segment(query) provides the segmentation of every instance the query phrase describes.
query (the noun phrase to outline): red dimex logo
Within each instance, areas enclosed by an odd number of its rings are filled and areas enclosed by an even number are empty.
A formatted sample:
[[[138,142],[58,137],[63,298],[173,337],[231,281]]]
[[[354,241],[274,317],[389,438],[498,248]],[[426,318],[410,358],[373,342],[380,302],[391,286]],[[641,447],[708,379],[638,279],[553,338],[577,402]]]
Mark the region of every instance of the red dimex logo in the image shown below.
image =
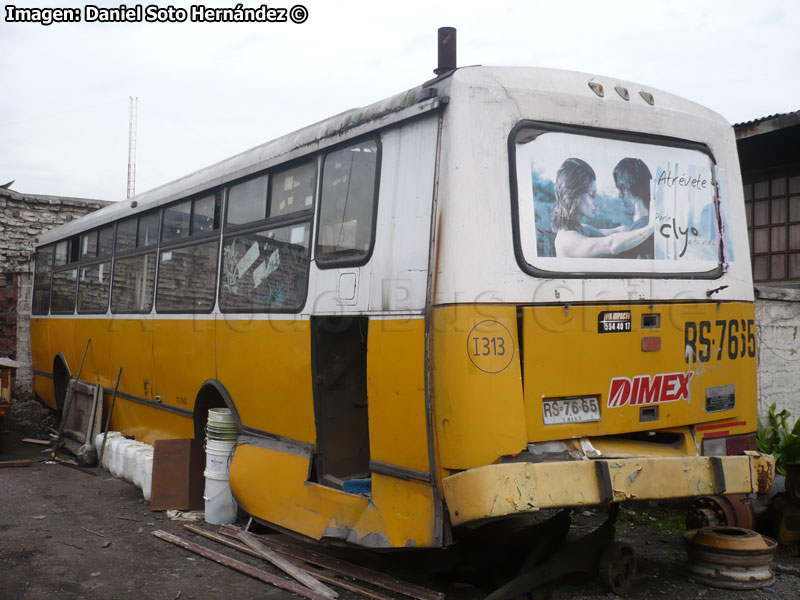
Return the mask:
[[[689,383],[693,376],[693,372],[680,373],[658,374],[654,376],[644,375],[636,376],[631,379],[624,377],[612,378],[610,385],[607,406],[613,408],[628,405],[634,406],[675,401],[682,399],[688,399],[690,395]]]

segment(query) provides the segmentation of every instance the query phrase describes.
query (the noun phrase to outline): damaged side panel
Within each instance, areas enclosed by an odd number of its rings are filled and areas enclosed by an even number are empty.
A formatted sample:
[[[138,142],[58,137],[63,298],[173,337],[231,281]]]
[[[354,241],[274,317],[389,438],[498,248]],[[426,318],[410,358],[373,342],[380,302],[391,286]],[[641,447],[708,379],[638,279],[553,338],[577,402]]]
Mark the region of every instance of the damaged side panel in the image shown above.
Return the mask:
[[[288,528],[313,539],[335,538],[368,547],[405,547],[412,546],[429,547],[434,545],[434,529],[433,490],[429,484],[373,474],[371,498],[308,482],[310,454],[305,456],[242,443],[236,450],[230,472],[231,487],[242,508],[261,519]],[[252,473],[270,473],[269,478],[254,479]],[[393,509],[397,506],[405,506],[401,512]]]

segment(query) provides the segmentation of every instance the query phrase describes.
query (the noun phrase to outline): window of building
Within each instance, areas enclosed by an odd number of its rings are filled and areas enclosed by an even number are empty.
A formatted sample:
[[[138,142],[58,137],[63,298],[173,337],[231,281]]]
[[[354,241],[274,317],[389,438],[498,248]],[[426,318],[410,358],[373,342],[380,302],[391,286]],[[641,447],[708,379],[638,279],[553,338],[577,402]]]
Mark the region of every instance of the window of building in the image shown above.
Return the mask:
[[[800,279],[800,175],[796,176],[786,175],[763,177],[744,182],[745,206],[752,260],[754,282],[782,282]]]
[[[374,236],[374,225],[377,197],[378,146],[376,140],[367,140],[327,154],[324,159],[320,203],[319,232],[317,237],[316,260],[320,265],[341,266],[363,264],[371,253]]]

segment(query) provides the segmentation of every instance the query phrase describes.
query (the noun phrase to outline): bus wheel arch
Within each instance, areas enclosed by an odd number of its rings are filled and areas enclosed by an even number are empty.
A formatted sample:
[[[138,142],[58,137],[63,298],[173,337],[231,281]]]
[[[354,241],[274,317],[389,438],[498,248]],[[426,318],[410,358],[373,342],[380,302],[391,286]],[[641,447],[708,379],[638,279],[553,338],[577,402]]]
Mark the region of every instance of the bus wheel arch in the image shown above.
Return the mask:
[[[53,374],[54,396],[57,411],[60,416],[63,412],[64,406],[71,376],[66,360],[63,354],[59,352],[55,357],[53,363]]]
[[[194,433],[195,439],[205,439],[205,429],[208,418],[208,410],[214,408],[229,408],[238,428],[241,432],[241,421],[236,407],[230,394],[223,384],[214,379],[210,379],[203,383],[196,397],[193,413],[194,429]]]

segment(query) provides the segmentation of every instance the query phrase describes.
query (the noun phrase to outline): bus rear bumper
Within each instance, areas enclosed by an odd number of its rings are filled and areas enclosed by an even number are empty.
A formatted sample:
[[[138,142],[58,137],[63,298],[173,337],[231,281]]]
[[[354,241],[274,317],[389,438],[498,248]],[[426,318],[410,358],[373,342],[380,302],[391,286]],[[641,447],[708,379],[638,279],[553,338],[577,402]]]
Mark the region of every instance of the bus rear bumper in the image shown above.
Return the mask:
[[[444,478],[443,491],[453,525],[514,514],[556,508],[588,506],[620,501],[678,498],[723,494],[768,493],[771,487],[775,468],[774,458],[749,450],[745,455],[716,457],[640,457],[549,462],[521,462],[490,465],[472,469]]]

